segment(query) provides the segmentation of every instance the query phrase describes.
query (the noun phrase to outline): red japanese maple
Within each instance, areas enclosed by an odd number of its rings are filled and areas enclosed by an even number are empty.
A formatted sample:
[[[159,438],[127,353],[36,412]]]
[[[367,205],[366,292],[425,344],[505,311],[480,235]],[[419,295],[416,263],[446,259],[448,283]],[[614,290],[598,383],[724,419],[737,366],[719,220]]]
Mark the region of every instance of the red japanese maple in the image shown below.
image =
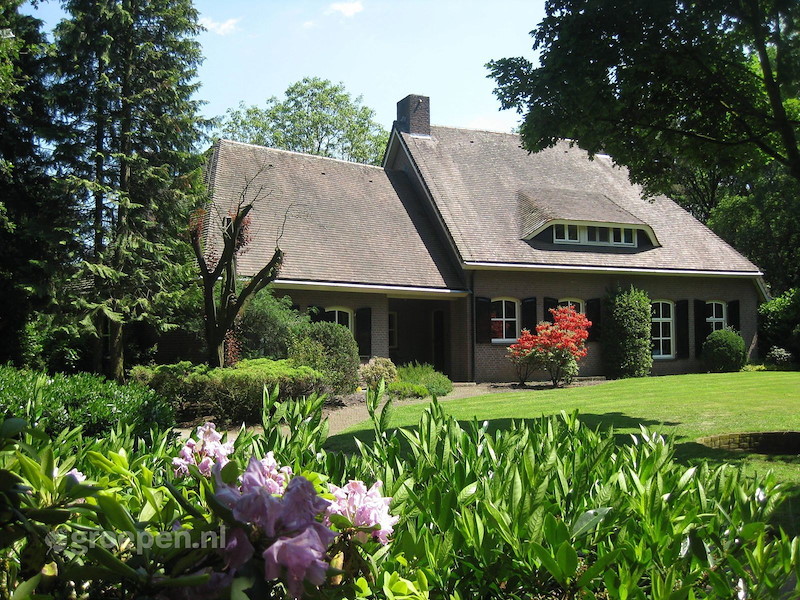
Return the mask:
[[[576,312],[572,305],[549,310],[553,314],[554,323],[542,322],[537,325],[535,334],[524,328],[518,341],[508,348],[508,357],[515,365],[520,382],[524,383],[535,369],[544,369],[548,371],[554,386],[558,385],[565,379],[570,378],[578,372],[576,362],[587,355],[586,341],[591,323],[584,314]]]

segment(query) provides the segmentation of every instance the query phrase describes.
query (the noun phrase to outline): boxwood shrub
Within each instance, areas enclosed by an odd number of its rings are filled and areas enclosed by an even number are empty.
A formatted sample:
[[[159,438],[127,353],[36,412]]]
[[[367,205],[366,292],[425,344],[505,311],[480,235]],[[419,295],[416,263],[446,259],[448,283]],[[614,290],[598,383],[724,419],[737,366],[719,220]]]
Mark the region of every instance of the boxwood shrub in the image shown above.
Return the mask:
[[[707,337],[702,346],[702,354],[708,370],[712,372],[732,372],[741,370],[746,361],[746,348],[745,343],[741,335],[732,329],[725,328],[713,332]]]
[[[453,385],[450,379],[445,375],[435,370],[433,366],[429,364],[421,364],[417,362],[413,362],[402,366],[398,368],[399,381],[424,387],[430,396],[441,397],[448,395],[453,389]]]
[[[137,366],[131,372],[132,378],[150,387],[158,393],[173,400],[181,420],[190,421],[211,415],[226,424],[260,423],[264,387],[271,391],[277,387],[280,398],[298,398],[323,391],[324,375],[308,366],[295,366],[287,360],[262,359],[242,360],[233,367],[212,369],[205,365],[193,365],[188,362],[152,367]]]
[[[652,366],[651,327],[651,300],[645,292],[632,286],[627,290],[618,288],[607,295],[603,304],[603,312],[602,349],[606,376],[613,378],[642,377],[649,375]]]
[[[36,423],[50,435],[54,435],[66,428],[82,426],[85,436],[102,436],[122,422],[133,425],[133,434],[143,437],[153,427],[162,429],[174,425],[174,413],[170,401],[135,381],[126,385],[119,385],[100,376],[84,373],[72,375],[55,374],[51,376],[43,373],[0,365],[0,412],[8,416],[19,416]]]
[[[360,363],[357,345],[350,329],[338,324],[327,322],[314,322],[298,328],[291,340],[288,352],[291,362],[297,366],[306,365],[321,372],[330,391],[336,394],[352,394],[358,385],[358,371]]]

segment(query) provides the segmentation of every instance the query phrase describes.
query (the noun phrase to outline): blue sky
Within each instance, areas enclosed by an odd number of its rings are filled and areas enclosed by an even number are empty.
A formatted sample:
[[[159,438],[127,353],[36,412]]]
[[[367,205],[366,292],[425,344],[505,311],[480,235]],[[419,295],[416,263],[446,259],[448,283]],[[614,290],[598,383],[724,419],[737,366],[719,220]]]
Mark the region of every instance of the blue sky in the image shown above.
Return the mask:
[[[331,1],[307,0],[196,0],[195,4],[207,29],[200,37],[206,59],[198,74],[202,85],[199,96],[208,102],[204,108],[206,116],[217,116],[241,102],[260,105],[268,96],[281,96],[290,84],[310,75],[343,83],[352,96],[362,95],[363,103],[375,110],[378,122],[388,129],[394,119],[396,102],[409,93],[431,96],[432,123],[461,127],[508,131],[519,121],[514,111],[499,111],[499,104],[492,92],[495,83],[486,77],[485,63],[492,59],[521,55],[533,60],[532,39],[529,34],[542,18],[544,0],[427,0],[357,0]],[[57,1],[42,4],[36,13],[52,26],[60,16]]]

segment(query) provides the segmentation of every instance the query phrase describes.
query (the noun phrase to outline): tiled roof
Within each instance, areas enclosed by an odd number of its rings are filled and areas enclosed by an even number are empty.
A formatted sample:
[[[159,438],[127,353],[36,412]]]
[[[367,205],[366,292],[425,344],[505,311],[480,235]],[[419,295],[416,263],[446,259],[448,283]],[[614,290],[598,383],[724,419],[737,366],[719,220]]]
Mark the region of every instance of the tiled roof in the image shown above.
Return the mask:
[[[598,155],[592,161],[582,149],[565,142],[533,155],[522,149],[518,135],[433,126],[430,137],[400,134],[421,174],[464,261],[470,262],[579,267],[713,271],[757,274],[759,269],[666,196],[643,200],[640,187],[630,184],[626,171],[613,165],[609,157]],[[523,240],[521,232],[549,214],[548,207],[560,206],[559,212],[581,220],[588,214],[608,217],[607,221],[618,222],[625,215],[649,225],[661,246],[647,249],[586,248]],[[530,199],[535,207],[528,213],[519,207],[522,197]],[[578,204],[589,203],[602,197],[609,201],[578,208]]]
[[[252,212],[251,241],[237,263],[238,275],[251,276],[271,259],[279,231],[286,217],[285,230],[279,244],[286,256],[279,277],[288,280],[449,289],[464,289],[460,277],[428,220],[404,173],[387,171],[382,168],[222,140],[215,147],[209,174],[213,204],[211,214],[223,215],[236,205],[245,188],[247,200],[259,197]],[[208,243],[213,245],[215,237],[211,232]]]

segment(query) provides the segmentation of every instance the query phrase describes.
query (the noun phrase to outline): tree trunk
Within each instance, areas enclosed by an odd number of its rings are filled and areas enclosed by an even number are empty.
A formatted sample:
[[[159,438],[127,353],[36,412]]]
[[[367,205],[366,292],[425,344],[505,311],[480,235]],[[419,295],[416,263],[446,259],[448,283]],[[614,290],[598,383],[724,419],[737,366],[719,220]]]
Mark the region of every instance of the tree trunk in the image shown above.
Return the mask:
[[[109,320],[109,357],[107,365],[107,377],[119,383],[124,382],[124,356],[123,333],[123,323]]]

